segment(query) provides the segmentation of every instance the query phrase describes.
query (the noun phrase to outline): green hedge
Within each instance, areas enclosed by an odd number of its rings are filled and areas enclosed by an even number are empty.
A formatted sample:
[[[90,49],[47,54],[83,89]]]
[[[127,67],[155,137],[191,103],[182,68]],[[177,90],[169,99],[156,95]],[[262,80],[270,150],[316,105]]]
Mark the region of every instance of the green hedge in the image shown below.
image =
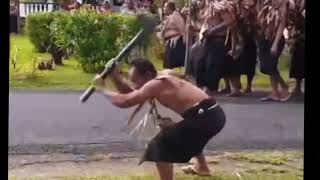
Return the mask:
[[[37,13],[28,15],[26,23],[26,29],[28,36],[29,36],[31,41],[34,45],[37,51],[42,52],[47,52],[51,54],[53,59],[57,65],[61,65],[62,63],[62,58],[66,53],[66,49],[65,49],[56,45],[56,38],[53,34],[51,26],[53,22],[59,19],[63,16],[63,13],[59,12],[54,12],[52,13]]]
[[[51,39],[50,34],[50,25],[53,21],[56,14],[54,13],[43,13],[39,14],[29,14],[26,20],[26,32],[30,39],[30,40],[34,45],[37,51],[42,52],[46,52],[46,51],[50,44]]]
[[[27,29],[32,43],[39,49],[48,47],[48,45],[52,44],[60,50],[70,49],[76,55],[84,71],[91,73],[101,71],[109,60],[117,55],[122,48],[133,38],[140,29],[141,25],[136,16],[124,15],[117,14],[107,15],[100,14],[93,11],[81,10],[73,13],[65,12],[47,13],[31,15],[27,17]]]

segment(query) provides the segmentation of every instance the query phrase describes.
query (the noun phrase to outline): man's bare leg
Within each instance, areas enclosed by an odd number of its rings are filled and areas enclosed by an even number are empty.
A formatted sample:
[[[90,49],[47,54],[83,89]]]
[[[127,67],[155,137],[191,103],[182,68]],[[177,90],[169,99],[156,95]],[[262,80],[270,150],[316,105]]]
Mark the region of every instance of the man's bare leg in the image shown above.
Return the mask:
[[[295,96],[298,96],[302,94],[301,88],[302,80],[302,79],[296,79],[296,85],[293,91],[292,90],[292,94]]]
[[[205,91],[208,96],[212,97],[217,95],[217,91],[216,90],[212,90],[206,89]]]
[[[289,88],[285,81],[284,80],[278,72],[278,76],[277,78],[279,83],[281,87],[281,99],[285,101],[288,100],[289,96],[290,98]]]
[[[207,163],[204,155],[203,154],[199,154],[201,155],[195,156],[192,160],[192,165],[187,165],[189,166],[182,167],[182,171],[187,174],[195,174],[205,176],[210,176],[212,175]]]
[[[236,76],[238,77],[234,77],[230,78],[232,87],[232,92],[226,96],[232,97],[236,97],[241,96],[241,87],[240,76]]]
[[[172,163],[158,162],[156,164],[160,178],[162,180],[172,180],[176,179],[174,177],[173,169],[173,165]]]
[[[251,93],[252,91],[252,86],[253,76],[247,76],[247,86],[245,91],[243,92],[246,93]]]
[[[228,78],[224,78],[225,88],[220,91],[219,93],[230,93],[231,91],[230,82]]]
[[[278,76],[274,74],[272,75],[270,75],[270,80],[272,88],[272,91],[270,95],[261,99],[263,101],[268,101],[272,100],[273,101],[277,101],[281,99],[281,97],[278,90],[278,83],[279,85]]]
[[[210,169],[209,168],[206,160],[204,155],[202,154],[199,155],[195,157],[197,161],[196,167],[199,172],[208,173],[208,174],[210,173]]]
[[[276,75],[271,75],[270,77],[271,87],[272,85],[272,90],[271,97],[272,97],[276,99],[280,99],[281,98],[278,88],[278,83],[279,85],[278,77],[280,76]]]

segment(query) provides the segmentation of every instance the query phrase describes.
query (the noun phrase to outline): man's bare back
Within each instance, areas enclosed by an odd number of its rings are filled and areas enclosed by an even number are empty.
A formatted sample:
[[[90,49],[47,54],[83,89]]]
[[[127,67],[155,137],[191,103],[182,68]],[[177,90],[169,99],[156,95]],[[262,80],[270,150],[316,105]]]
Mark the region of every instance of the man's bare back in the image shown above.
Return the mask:
[[[158,77],[151,81],[149,82],[152,83],[156,83],[160,84],[158,86],[162,89],[155,97],[159,102],[159,103],[168,108],[179,114],[181,114],[198,103],[205,99],[209,99],[209,96],[199,88],[190,83],[186,81],[173,76],[158,76]],[[154,91],[151,88],[150,91]],[[157,91],[156,88],[155,91]],[[157,87],[156,85],[155,88]]]

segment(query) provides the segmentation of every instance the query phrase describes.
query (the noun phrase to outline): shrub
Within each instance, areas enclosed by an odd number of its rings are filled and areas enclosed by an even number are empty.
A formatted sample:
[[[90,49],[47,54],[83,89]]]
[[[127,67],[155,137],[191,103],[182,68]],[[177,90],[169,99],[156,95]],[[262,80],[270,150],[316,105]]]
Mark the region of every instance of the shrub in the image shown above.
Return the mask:
[[[26,19],[26,31],[30,39],[30,40],[34,45],[37,51],[42,52],[46,52],[46,51],[50,44],[50,25],[54,18],[54,14],[52,13],[44,13],[38,14],[30,14]]]
[[[53,12],[51,13],[40,13],[32,14],[28,15],[27,20],[26,30],[31,42],[33,43],[37,51],[42,52],[49,52],[54,60],[55,64],[60,65],[62,64],[62,58],[67,50],[60,47],[58,47],[56,43],[55,44],[56,39],[52,31],[51,25],[56,19],[60,19],[64,15],[60,12]]]
[[[78,57],[78,59],[84,71],[92,73],[103,70],[105,65],[109,60],[117,55],[122,48],[126,46],[129,41],[133,38],[140,29],[141,25],[135,16],[121,15],[117,14],[107,15],[99,14],[94,11],[85,10],[81,10],[68,15],[68,17],[58,19],[51,25],[56,38],[56,42],[60,47],[72,49]]]
[[[101,71],[109,60],[117,55],[139,31],[141,27],[141,24],[136,16],[119,14],[114,14],[108,15],[100,14],[95,11],[83,9],[72,13],[66,12],[59,12],[36,14],[28,16],[28,33],[33,44],[37,47],[43,47],[47,48],[49,53],[51,53],[54,60],[60,59],[66,50],[73,52],[77,57],[84,71],[92,73]],[[142,42],[139,47],[146,47],[148,43]]]
[[[165,58],[165,45],[162,39],[160,39],[155,35],[157,34],[153,34],[150,39],[149,44],[146,55],[149,59],[162,65]]]

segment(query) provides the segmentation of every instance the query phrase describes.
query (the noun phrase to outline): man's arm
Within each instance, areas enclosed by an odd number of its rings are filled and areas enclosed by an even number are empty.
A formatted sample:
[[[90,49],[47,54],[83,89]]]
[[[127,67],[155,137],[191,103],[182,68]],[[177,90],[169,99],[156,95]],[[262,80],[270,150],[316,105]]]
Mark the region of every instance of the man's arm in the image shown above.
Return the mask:
[[[186,32],[186,24],[183,18],[180,14],[177,14],[177,18],[176,16],[175,21],[176,22],[179,30],[182,35],[184,35]]]
[[[132,91],[132,92],[125,94],[118,93],[107,90],[102,91],[103,94],[111,98],[113,104],[118,107],[123,108],[128,108],[144,102],[149,99],[157,96],[160,91],[161,93],[162,87],[162,81],[154,80],[152,80],[143,86],[141,89]]]
[[[205,36],[211,36],[221,31],[225,30],[228,26],[228,25],[227,23],[223,21],[223,22],[215,26],[204,33]]]
[[[299,12],[303,13],[305,10],[305,0],[302,0],[300,6],[300,11]]]
[[[281,3],[280,13],[281,21],[277,30],[275,39],[274,40],[272,45],[271,50],[270,49],[272,55],[276,55],[277,53],[278,48],[278,44],[281,39],[283,35],[283,32],[286,26],[287,20],[288,3],[287,0],[284,0],[282,4]]]
[[[118,71],[117,74],[111,76],[111,78],[119,92],[122,93],[129,93],[133,91],[133,87],[132,89],[129,85],[120,74]],[[117,71],[116,69],[115,71]]]
[[[219,16],[221,17],[215,17],[217,18],[221,18],[222,22],[219,24],[210,29],[205,33],[207,36],[211,36],[221,31],[225,30],[232,25],[233,21],[231,16],[228,11],[223,11],[219,13]]]
[[[236,47],[237,43],[239,43],[237,35],[235,31],[236,30],[231,30],[230,34],[231,36],[231,50],[227,53],[236,59],[235,55],[236,51]]]

